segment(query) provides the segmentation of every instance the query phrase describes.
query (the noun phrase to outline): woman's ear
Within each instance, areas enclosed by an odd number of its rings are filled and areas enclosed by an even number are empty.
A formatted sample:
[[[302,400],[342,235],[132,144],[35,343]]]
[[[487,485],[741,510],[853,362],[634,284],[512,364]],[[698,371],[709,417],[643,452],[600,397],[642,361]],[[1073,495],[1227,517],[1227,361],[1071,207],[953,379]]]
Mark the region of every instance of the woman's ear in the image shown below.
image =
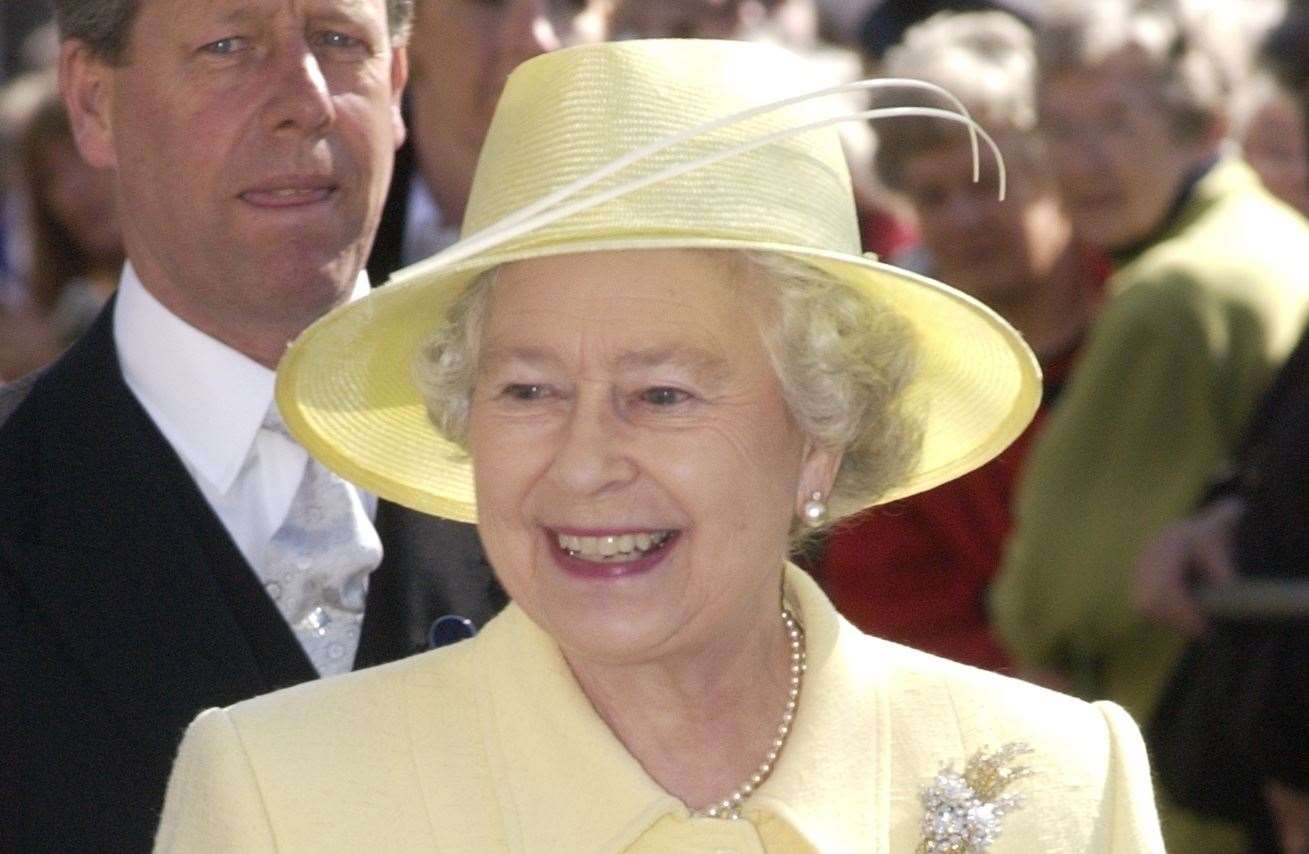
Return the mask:
[[[83,158],[94,168],[115,168],[117,164],[113,138],[111,103],[114,68],[106,61],[94,55],[85,43],[75,39],[69,39],[62,44],[59,59],[59,85],[77,146]]]
[[[818,500],[825,504],[830,496],[842,457],[841,453],[821,448],[811,438],[806,444],[795,503],[795,512],[803,518],[806,504],[814,499],[815,493],[819,495]]]

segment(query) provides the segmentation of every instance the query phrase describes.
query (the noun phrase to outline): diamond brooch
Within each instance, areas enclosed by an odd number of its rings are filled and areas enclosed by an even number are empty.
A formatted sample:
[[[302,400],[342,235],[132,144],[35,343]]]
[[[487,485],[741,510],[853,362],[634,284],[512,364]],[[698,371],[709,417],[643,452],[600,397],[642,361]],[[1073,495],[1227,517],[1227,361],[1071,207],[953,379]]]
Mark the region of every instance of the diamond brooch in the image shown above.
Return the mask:
[[[1016,758],[1032,752],[1024,742],[1009,743],[996,752],[979,751],[969,759],[961,774],[949,765],[938,773],[931,784],[922,788],[920,798],[925,810],[921,825],[922,837],[915,854],[985,854],[1001,834],[1002,818],[1022,805],[1022,795],[1006,791],[1012,784],[1033,774],[1029,767],[1013,764]]]

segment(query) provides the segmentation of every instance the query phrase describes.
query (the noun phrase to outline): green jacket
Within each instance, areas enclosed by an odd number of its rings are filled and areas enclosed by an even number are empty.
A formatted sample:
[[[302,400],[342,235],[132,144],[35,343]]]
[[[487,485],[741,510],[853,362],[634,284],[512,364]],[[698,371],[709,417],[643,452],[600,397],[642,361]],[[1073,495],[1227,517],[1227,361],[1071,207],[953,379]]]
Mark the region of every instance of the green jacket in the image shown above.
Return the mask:
[[[990,600],[997,629],[1020,661],[1067,673],[1087,699],[1109,698],[1125,706],[1141,723],[1147,723],[1183,643],[1179,636],[1138,616],[1130,603],[1131,573],[1140,548],[1160,527],[1189,513],[1237,443],[1261,393],[1300,335],[1309,302],[1309,224],[1265,192],[1252,171],[1238,160],[1222,161],[1200,180],[1167,234],[1129,261],[1109,280],[1109,298],[1089,337],[1078,364],[1030,454],[1017,495],[1015,527]]]

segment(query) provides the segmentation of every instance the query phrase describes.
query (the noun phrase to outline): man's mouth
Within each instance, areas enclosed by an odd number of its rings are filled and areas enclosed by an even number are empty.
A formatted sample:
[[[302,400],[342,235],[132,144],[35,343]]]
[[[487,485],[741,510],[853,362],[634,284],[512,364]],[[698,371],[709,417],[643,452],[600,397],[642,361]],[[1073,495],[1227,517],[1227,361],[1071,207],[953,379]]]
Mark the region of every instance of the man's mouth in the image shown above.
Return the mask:
[[[328,200],[337,191],[337,186],[326,178],[310,177],[290,177],[292,178],[270,180],[244,191],[240,195],[241,199],[255,206],[272,208],[291,207],[315,204]]]

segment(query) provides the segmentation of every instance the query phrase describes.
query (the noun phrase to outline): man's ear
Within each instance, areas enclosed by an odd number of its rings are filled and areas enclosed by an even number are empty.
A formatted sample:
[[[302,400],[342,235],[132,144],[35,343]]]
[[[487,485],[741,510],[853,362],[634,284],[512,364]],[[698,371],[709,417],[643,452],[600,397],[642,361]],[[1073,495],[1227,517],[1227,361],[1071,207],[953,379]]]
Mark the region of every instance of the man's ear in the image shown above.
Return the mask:
[[[111,111],[114,68],[106,61],[93,55],[86,43],[70,38],[62,43],[59,58],[59,89],[69,117],[76,144],[83,158],[94,168],[113,168],[117,167],[113,136],[113,127]]]
[[[403,116],[402,105],[403,95],[409,76],[409,65],[407,47],[403,45],[396,45],[392,51],[392,64],[391,73],[393,121],[395,134],[395,145],[397,149],[401,147],[406,139],[407,131]]]

